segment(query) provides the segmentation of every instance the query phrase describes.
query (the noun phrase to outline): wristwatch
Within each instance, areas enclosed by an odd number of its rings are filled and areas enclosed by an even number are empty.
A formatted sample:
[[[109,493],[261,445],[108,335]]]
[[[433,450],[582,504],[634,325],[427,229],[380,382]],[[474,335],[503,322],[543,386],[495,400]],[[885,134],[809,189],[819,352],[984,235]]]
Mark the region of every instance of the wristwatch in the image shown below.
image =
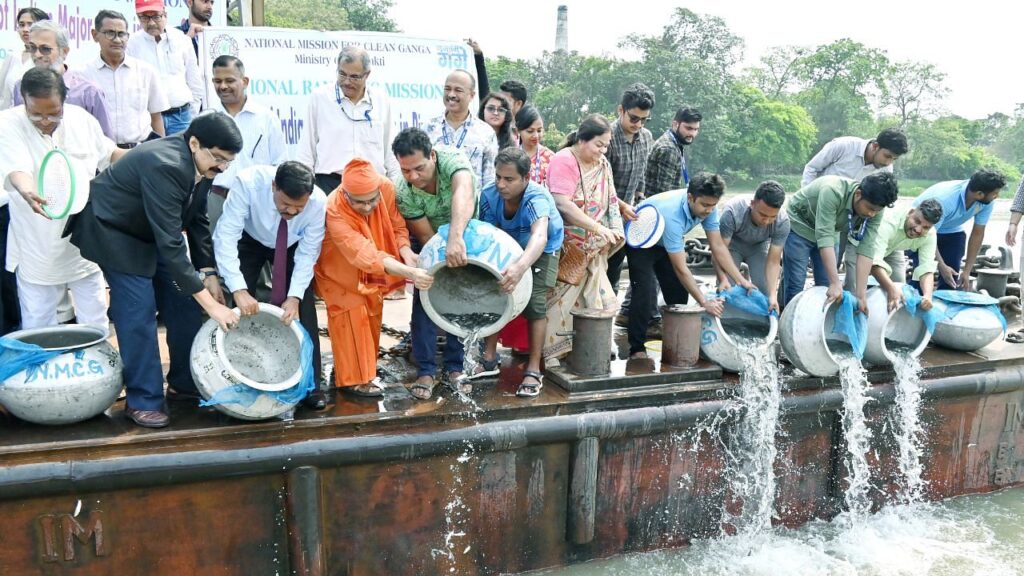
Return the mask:
[[[216,270],[213,270],[209,271],[200,271],[199,273],[200,277],[204,280],[210,277],[214,277],[219,275],[218,274]]]

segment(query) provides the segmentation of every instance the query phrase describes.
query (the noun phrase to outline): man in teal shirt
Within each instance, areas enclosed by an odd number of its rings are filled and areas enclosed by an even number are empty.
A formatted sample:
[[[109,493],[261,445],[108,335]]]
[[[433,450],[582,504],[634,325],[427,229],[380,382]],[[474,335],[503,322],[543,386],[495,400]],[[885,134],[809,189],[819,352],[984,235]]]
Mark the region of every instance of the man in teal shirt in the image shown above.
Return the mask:
[[[449,234],[446,246],[446,264],[451,267],[465,266],[468,262],[463,235],[469,220],[475,216],[477,208],[475,177],[468,159],[460,150],[434,149],[427,134],[417,128],[407,128],[397,135],[391,147],[401,168],[402,178],[395,181],[396,193],[399,211],[407,222],[414,251],[418,252],[443,224],[449,224]],[[418,377],[411,389],[412,395],[420,399],[430,399],[436,384],[436,344],[438,328],[425,313],[418,292],[414,291],[411,327],[413,356],[418,366]],[[464,351],[462,343],[454,336],[445,339],[444,366],[452,383],[457,382],[463,371]]]
[[[856,294],[861,312],[867,313],[865,297],[867,279],[877,240],[877,230],[885,207],[892,205],[897,199],[898,189],[895,177],[887,172],[877,172],[865,177],[861,182],[838,176],[822,176],[798,191],[786,206],[792,227],[784,249],[784,301],[787,305],[805,286],[808,260],[813,264],[815,286],[828,286],[827,303],[841,300],[843,288],[838,271],[838,251],[847,240],[857,244],[857,265],[860,272],[856,278]]]

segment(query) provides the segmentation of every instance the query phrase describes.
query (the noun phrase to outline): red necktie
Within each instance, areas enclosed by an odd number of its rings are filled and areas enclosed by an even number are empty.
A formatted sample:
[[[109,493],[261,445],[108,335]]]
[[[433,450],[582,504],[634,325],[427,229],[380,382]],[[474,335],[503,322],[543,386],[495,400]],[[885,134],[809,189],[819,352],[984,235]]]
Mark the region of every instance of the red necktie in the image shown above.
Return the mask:
[[[275,246],[272,270],[272,279],[271,304],[277,306],[281,306],[286,299],[287,291],[287,262],[288,240],[288,225],[286,220],[282,218],[279,223]]]

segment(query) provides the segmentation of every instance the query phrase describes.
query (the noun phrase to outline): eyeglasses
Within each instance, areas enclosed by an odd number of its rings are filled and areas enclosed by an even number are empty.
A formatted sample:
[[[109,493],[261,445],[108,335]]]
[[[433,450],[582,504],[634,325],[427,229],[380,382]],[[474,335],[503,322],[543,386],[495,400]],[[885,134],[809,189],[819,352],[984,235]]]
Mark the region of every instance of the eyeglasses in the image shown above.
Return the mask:
[[[628,116],[630,123],[635,124],[639,124],[643,125],[647,123],[651,118],[650,116],[644,117],[640,117],[629,113]]]
[[[339,81],[340,80],[347,80],[358,83],[365,79],[370,72],[366,72],[362,74],[347,74],[340,70],[337,71]]]
[[[159,13],[159,14],[148,16],[140,14],[138,16],[139,21],[142,23],[152,22],[154,23],[158,22],[163,19],[167,15],[164,13]]]
[[[107,39],[112,41],[116,39],[124,40],[128,38],[130,34],[125,31],[104,30],[99,32]]]
[[[504,107],[492,106],[486,106],[484,110],[488,113],[496,115],[500,114],[504,114],[508,112],[508,109]]]
[[[216,155],[208,148],[202,148],[210,155],[211,159],[215,162],[217,166],[223,168],[227,168],[234,160],[225,159]]]
[[[353,198],[347,191],[343,191],[344,195],[350,203],[356,206],[363,206],[370,207],[374,206],[380,202],[381,196],[380,190],[372,199],[366,200],[358,200]]]
[[[64,114],[52,115],[38,115],[28,114],[27,117],[30,121],[35,122],[58,122],[62,120]]]
[[[48,56],[52,54],[55,50],[55,48],[50,46],[44,45],[39,46],[29,43],[31,44],[26,45],[26,50],[31,54],[38,52],[44,56]]]

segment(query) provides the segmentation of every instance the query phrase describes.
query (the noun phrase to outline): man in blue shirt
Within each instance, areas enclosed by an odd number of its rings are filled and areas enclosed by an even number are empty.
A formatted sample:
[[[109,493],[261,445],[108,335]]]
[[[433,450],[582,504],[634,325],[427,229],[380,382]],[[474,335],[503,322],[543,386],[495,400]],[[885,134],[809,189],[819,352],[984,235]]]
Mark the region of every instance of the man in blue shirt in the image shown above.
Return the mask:
[[[530,299],[523,313],[529,328],[529,359],[516,395],[522,397],[536,397],[542,387],[542,353],[547,325],[547,294],[556,285],[559,255],[563,240],[564,231],[563,220],[548,189],[530,180],[531,158],[519,148],[506,148],[498,153],[495,162],[495,183],[483,189],[480,202],[479,219],[492,224],[512,236],[524,250],[523,254],[506,268],[499,283],[505,292],[511,293],[530,269],[533,275],[533,287]],[[483,359],[470,378],[498,374],[499,360],[497,353],[498,334],[486,338]]]
[[[314,266],[319,256],[325,232],[326,195],[314,185],[314,174],[300,162],[288,161],[276,168],[272,166],[253,166],[237,172],[213,237],[215,258],[218,270],[243,316],[258,314],[258,301],[254,296],[261,269],[268,264],[272,266],[270,303],[283,309],[282,321],[287,324],[298,318],[312,340],[314,351],[311,369],[317,382],[317,390],[307,398],[306,403],[309,407],[324,408],[327,398],[320,392],[322,382],[317,318],[313,291],[311,287]]]
[[[942,218],[935,227],[937,232],[937,257],[939,277],[939,289],[968,289],[971,274],[984,237],[985,229],[993,210],[993,202],[1007,183],[1001,173],[980,169],[967,180],[941,182],[930,187],[913,202],[915,208],[927,199],[934,198],[942,204]],[[974,219],[969,241],[964,229],[967,222]],[[917,267],[917,254],[912,257],[912,266]],[[961,271],[966,246],[966,260]]]
[[[645,336],[660,285],[667,305],[686,304],[690,295],[711,315],[721,316],[724,304],[720,298],[705,298],[686,263],[684,235],[699,224],[704,229],[714,260],[721,271],[747,290],[754,290],[755,286],[743,277],[733,260],[719,232],[719,219],[716,207],[725,190],[725,182],[717,174],[699,173],[691,179],[687,189],[661,193],[642,202],[637,208],[652,204],[665,220],[664,232],[656,245],[646,249],[626,247],[633,300],[627,328],[631,359],[646,358]]]

